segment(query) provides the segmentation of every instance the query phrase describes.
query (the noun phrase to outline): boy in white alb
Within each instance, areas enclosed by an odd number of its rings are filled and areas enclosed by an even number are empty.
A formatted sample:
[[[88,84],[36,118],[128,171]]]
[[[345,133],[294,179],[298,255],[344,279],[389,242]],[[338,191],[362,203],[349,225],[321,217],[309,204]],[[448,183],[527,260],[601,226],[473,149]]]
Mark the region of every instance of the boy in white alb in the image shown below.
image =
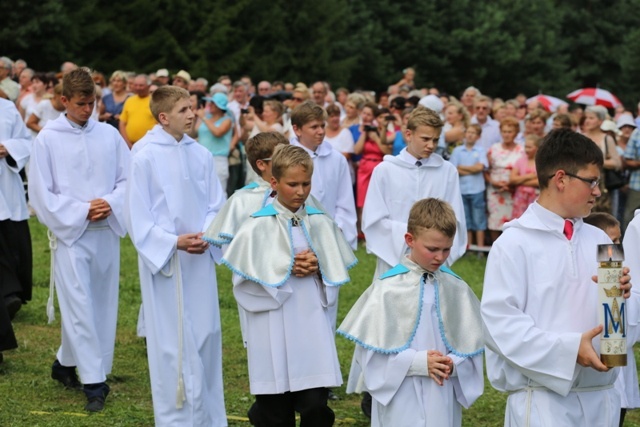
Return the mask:
[[[467,242],[467,231],[457,169],[435,152],[443,124],[439,116],[432,110],[419,106],[409,116],[406,132],[407,147],[397,156],[385,156],[384,161],[374,169],[363,209],[363,230],[366,239],[367,251],[376,255],[378,259],[375,276],[378,277],[390,268],[400,262],[407,248],[403,238],[411,205],[418,200],[428,197],[437,198],[448,202],[456,213],[457,227],[450,255],[446,263],[450,265],[465,253]]]
[[[214,258],[219,257],[220,252],[209,247],[201,237],[226,199],[218,179],[210,153],[185,133],[190,129],[195,116],[191,109],[188,91],[175,86],[162,86],[151,95],[150,110],[159,123],[135,145],[142,144],[132,159],[127,195],[127,228],[139,255],[139,268],[155,420],[157,426],[193,425],[214,427],[227,426],[223,395],[221,334]]]
[[[599,183],[603,162],[603,153],[593,141],[571,130],[561,129],[549,132],[536,155],[536,168],[540,185],[540,197],[529,206],[521,217],[505,224],[502,234],[494,243],[488,257],[481,307],[481,312],[485,328],[487,376],[493,387],[508,394],[504,426],[589,426],[618,427],[621,406],[619,393],[613,386],[619,372],[617,368],[609,369],[601,362],[598,354],[599,336],[603,329],[598,320],[598,288],[594,282],[597,271],[597,245],[612,243],[602,230],[584,223],[582,218],[588,215],[600,194]],[[620,282],[626,298],[630,296],[629,269],[625,267]]]
[[[329,144],[323,143],[325,138],[325,122],[326,114],[323,108],[310,101],[306,101],[295,108],[291,114],[292,128],[296,136],[291,140],[291,144],[302,148],[310,154],[314,164],[312,194],[322,205],[326,209],[326,213],[334,220],[351,246],[355,250],[357,246],[356,214],[350,173],[348,164],[344,156]]]
[[[95,85],[88,69],[81,68],[64,75],[62,100],[67,112],[46,125],[33,144],[29,174],[29,200],[40,221],[49,228],[54,269],[51,273],[55,279],[62,320],[62,342],[52,369],[52,377],[62,383],[68,388],[83,389],[88,401],[84,409],[93,412],[102,410],[109,390],[105,377],[111,372],[115,340],[118,301],[120,237],[126,235],[123,208],[127,172],[129,164],[129,151],[119,133],[111,126],[94,121],[91,117],[95,101]],[[54,320],[51,296],[48,306],[49,320]],[[77,380],[76,367],[82,384]]]
[[[264,427],[295,425],[295,412],[299,412],[303,426],[332,426],[335,416],[327,405],[328,387],[340,386],[342,380],[328,307],[335,303],[338,287],[349,281],[348,269],[355,265],[356,259],[338,227],[323,211],[304,204],[311,190],[313,162],[304,149],[290,145],[281,145],[276,148],[272,162],[272,187],[277,193],[277,199],[244,222],[229,246],[222,261],[234,272],[234,294],[237,301],[247,313],[246,331],[250,390],[257,398],[251,421],[255,426]],[[312,276],[296,277],[292,274],[295,254],[311,249],[317,255],[320,273]]]
[[[447,203],[433,198],[418,201],[411,210],[404,239],[411,251],[399,264],[375,280],[354,305],[337,332],[357,343],[354,360],[362,369],[365,389],[373,396],[371,426],[424,426],[451,427],[460,426],[462,421],[462,407],[468,408],[482,393],[484,384],[482,356],[483,348],[479,301],[467,284],[443,265],[449,254],[456,228],[455,214]]]

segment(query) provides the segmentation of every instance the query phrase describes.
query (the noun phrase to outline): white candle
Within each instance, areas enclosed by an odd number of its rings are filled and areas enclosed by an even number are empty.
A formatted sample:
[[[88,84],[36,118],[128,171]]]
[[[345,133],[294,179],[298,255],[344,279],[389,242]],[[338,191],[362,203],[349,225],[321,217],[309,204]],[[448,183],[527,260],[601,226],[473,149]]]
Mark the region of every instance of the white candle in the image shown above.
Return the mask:
[[[600,359],[607,367],[626,366],[627,362],[626,317],[626,305],[620,285],[620,278],[622,274],[622,264],[624,257],[622,245],[610,244],[598,245],[598,283],[599,303],[598,310],[600,323],[604,328],[600,336]]]

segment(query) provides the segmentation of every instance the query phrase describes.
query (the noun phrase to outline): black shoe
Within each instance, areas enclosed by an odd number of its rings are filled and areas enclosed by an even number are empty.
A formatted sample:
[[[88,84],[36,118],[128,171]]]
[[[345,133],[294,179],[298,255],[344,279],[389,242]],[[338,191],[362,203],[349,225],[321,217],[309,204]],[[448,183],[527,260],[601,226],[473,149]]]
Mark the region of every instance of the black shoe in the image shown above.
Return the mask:
[[[11,294],[11,295],[4,297],[4,303],[6,307],[8,313],[11,320],[13,320],[18,311],[21,309],[22,304],[22,300],[15,294]]]
[[[103,410],[105,405],[105,397],[101,397],[97,396],[99,397],[93,397],[89,399],[88,398],[88,403],[86,404],[84,409],[89,412],[99,412]]]
[[[74,367],[66,367],[61,365],[57,359],[53,364],[52,369],[51,378],[60,382],[66,389],[75,390],[82,390],[83,387],[81,382],[79,380],[76,372]]]
[[[364,392],[362,396],[361,405],[361,409],[363,413],[367,418],[371,419],[372,402],[372,398],[370,394],[368,392]]]
[[[340,397],[334,393],[330,388],[328,391],[328,400],[333,401],[341,400],[340,399]]]

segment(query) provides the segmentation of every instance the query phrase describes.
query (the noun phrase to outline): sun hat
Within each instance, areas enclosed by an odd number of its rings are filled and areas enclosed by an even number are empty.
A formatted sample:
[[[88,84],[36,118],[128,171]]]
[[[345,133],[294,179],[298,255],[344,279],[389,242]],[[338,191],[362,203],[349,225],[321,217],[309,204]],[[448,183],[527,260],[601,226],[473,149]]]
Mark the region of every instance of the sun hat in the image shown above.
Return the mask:
[[[423,106],[432,110],[439,114],[441,113],[444,105],[441,99],[438,96],[430,94],[420,99],[419,105]]]
[[[165,68],[161,69],[158,69],[156,73],[156,77],[169,77],[169,71]]]
[[[177,76],[178,77],[186,81],[186,83],[190,83],[191,79],[191,78],[190,74],[186,71],[184,70],[180,70],[178,73],[173,76],[174,80]]]
[[[210,97],[204,97],[203,99],[206,101],[214,103],[220,110],[227,111],[227,96],[223,93],[217,93]]]
[[[637,126],[631,115],[627,114],[622,114],[618,119],[616,125],[618,129],[620,129],[625,126],[630,126],[634,128],[638,127]]]

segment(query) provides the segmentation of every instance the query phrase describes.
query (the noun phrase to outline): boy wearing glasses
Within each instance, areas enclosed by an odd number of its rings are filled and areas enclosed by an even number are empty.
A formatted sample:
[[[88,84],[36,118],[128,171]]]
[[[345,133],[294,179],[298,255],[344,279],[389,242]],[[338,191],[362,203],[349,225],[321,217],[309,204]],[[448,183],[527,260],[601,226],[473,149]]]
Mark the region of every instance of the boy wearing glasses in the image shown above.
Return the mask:
[[[603,231],[583,222],[601,193],[598,184],[603,163],[602,152],[593,141],[573,131],[561,129],[552,131],[544,140],[536,156],[536,164],[541,192],[538,200],[529,206],[521,217],[506,224],[501,235],[494,244],[488,258],[484,282],[492,284],[484,288],[481,306],[481,312],[485,326],[485,342],[487,349],[487,375],[493,387],[509,394],[505,416],[505,425],[581,425],[618,426],[620,397],[613,385],[618,375],[618,369],[608,369],[600,360],[597,351],[602,325],[598,325],[598,295],[594,278],[597,268],[596,253],[598,244],[608,244],[612,242]],[[620,281],[627,299],[631,289],[629,270],[625,268]]]

